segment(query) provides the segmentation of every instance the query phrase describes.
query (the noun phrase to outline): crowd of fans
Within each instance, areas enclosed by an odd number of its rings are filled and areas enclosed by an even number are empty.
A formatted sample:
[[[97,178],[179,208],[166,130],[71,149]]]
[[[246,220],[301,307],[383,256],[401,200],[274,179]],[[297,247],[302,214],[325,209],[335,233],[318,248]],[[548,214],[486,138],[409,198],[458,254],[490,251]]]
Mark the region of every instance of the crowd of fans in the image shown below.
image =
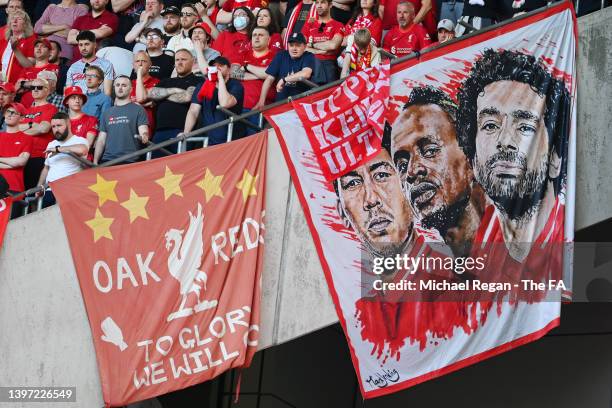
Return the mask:
[[[142,148],[145,144],[162,142],[185,132],[227,119],[229,113],[240,114],[306,91],[310,83],[323,84],[378,64],[386,57],[399,57],[422,50],[520,13],[546,5],[546,0],[298,0],[204,0],[191,3],[178,0],[0,0],[0,173],[8,182],[10,192],[19,192],[74,173],[81,169],[75,155],[100,164]],[[254,114],[248,124],[237,122],[233,125],[232,139],[256,133],[259,119]],[[227,126],[208,132],[208,146],[227,141]],[[55,202],[52,193],[48,190],[43,197],[46,205]],[[166,149],[176,152],[176,145]]]

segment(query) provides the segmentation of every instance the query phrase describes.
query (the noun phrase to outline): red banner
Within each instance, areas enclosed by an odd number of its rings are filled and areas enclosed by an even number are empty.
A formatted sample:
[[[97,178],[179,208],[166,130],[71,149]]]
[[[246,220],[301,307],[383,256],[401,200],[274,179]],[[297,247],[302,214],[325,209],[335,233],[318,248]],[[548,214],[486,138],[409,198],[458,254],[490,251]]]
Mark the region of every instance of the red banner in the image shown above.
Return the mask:
[[[6,229],[8,222],[10,218],[11,210],[12,199],[9,197],[3,198],[5,199],[0,199],[0,250],[1,250]]]
[[[380,151],[385,119],[384,115],[388,106],[390,67],[387,62],[385,65],[354,73],[332,92],[323,98],[321,94],[316,94],[316,99],[310,98],[292,103],[306,131],[314,153],[326,180],[330,181],[366,163]]]
[[[53,183],[51,187],[59,202],[92,331],[102,383],[104,401],[109,406],[122,406],[206,381],[231,368],[248,366],[257,348],[259,334],[261,275],[263,250],[265,169],[267,133],[237,141],[152,161],[83,172]]]

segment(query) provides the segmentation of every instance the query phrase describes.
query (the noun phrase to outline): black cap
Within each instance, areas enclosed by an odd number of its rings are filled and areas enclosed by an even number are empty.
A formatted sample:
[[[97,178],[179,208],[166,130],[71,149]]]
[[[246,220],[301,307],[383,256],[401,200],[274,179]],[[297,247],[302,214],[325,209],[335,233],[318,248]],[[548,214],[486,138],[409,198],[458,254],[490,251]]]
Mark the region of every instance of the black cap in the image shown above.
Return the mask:
[[[306,40],[303,34],[299,32],[297,33],[292,33],[288,40],[288,43],[299,43],[306,44]]]
[[[209,62],[209,65],[218,65],[216,64],[224,65],[230,67],[231,65],[230,61],[225,57],[221,56],[216,57],[216,58]]]
[[[179,16],[181,16],[181,12],[177,7],[173,6],[170,6],[163,9],[160,14],[163,16],[167,15],[168,14],[173,14]]]

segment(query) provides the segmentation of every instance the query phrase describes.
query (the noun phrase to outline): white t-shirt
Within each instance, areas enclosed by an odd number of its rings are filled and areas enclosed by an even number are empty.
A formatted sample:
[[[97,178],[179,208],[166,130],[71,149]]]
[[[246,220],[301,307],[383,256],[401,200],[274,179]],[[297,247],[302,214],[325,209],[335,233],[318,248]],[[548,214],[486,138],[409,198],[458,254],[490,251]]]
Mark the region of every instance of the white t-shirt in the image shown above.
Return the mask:
[[[82,168],[80,162],[79,162],[68,154],[60,153],[48,157],[45,161],[45,165],[50,167],[47,176],[46,181],[51,182],[79,172]],[[87,146],[88,144],[87,139],[74,135],[67,140],[60,142],[56,140],[51,141],[47,146],[47,150],[53,149],[57,146],[63,147],[64,146],[83,145]]]

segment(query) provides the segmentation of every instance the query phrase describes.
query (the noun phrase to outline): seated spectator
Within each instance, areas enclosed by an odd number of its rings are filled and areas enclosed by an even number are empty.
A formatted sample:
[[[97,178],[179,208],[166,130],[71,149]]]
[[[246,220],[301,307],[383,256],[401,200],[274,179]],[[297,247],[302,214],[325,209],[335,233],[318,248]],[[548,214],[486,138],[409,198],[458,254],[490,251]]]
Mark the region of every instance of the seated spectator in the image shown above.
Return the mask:
[[[459,37],[466,33],[466,27],[460,24],[460,22],[464,22],[472,26],[477,30],[493,25],[498,21],[498,14],[500,14],[500,6],[501,6],[497,0],[469,0],[464,3],[463,11],[462,15],[457,24],[455,30],[455,35]]]
[[[161,13],[164,22],[163,29],[163,36],[164,44],[168,44],[171,38],[176,35],[180,33],[181,27],[180,21],[181,15],[180,9],[174,6],[170,6],[163,9]]]
[[[57,74],[59,70],[59,66],[49,62],[51,47],[51,43],[45,38],[38,38],[35,43],[34,48],[34,59],[35,61],[33,66],[23,69],[19,78],[16,83],[16,88],[17,92],[21,97],[20,101],[26,108],[30,107],[33,101],[30,88],[31,81],[36,78],[39,72],[44,71],[51,71]]]
[[[162,30],[164,25],[164,20],[161,14],[163,3],[161,0],[146,0],[145,5],[145,10],[140,15],[139,20],[125,36],[125,42],[129,44],[135,43],[135,44],[132,50],[135,53],[146,49],[146,39],[143,34],[146,29],[155,28]]]
[[[284,49],[282,39],[278,22],[274,19],[271,11],[268,7],[264,7],[259,9],[256,15],[256,19],[255,19],[257,27],[266,27],[270,35],[270,41],[269,45],[270,49],[278,51],[279,50]]]
[[[287,51],[283,50],[276,54],[270,65],[266,70],[267,77],[264,82],[258,103],[258,106],[263,106],[269,90],[276,80],[278,80],[276,87],[276,101],[284,100],[290,96],[294,96],[304,92],[311,88],[299,81],[300,79],[311,79],[315,66],[315,59],[314,55],[306,50],[306,39],[302,33],[293,33],[289,39]]]
[[[160,29],[153,28],[145,31],[146,45],[146,51],[151,60],[151,66],[149,70],[150,75],[161,80],[162,79],[170,77],[174,70],[174,58],[171,56],[163,52],[164,45],[163,34]]]
[[[331,82],[338,79],[338,68],[336,60],[344,37],[344,26],[339,22],[333,19],[330,14],[331,0],[316,0],[317,19],[307,21],[303,27],[302,32],[307,40],[307,51],[313,53],[320,63],[320,72],[316,72],[317,76],[315,82],[321,84]]]
[[[101,68],[95,65],[91,65],[85,69],[86,85],[86,89],[85,93],[87,98],[85,103],[82,109],[85,114],[96,117],[99,123],[102,119],[102,114],[112,106],[112,101],[110,97],[102,91],[101,86],[104,79],[104,73]]]
[[[138,103],[144,104],[153,101],[157,103],[156,126],[153,142],[158,143],[174,138],[183,131],[192,97],[195,87],[202,83],[202,78],[195,76],[192,71],[195,59],[189,50],[178,50],[175,54],[175,67],[177,76],[173,78],[167,77],[163,79],[154,87],[146,90],[142,78],[137,78],[137,86],[136,93]],[[160,151],[153,151],[153,157],[159,157],[164,156]],[[166,148],[171,151],[176,152],[177,146],[174,144]]]
[[[374,41],[374,45],[380,45],[382,36],[382,21],[379,16],[379,0],[360,0],[360,5],[353,17],[346,26],[346,36],[343,42],[345,47],[349,37],[355,33],[358,29],[365,28],[369,30],[371,37]]]
[[[414,23],[414,7],[410,2],[402,1],[397,5],[397,19],[398,25],[394,26],[386,35],[383,41],[383,49],[398,57],[404,56],[428,47],[431,43],[429,35],[422,25]]]
[[[211,40],[210,29],[205,23],[199,23],[190,30],[189,34],[193,44],[196,60],[196,64],[193,69],[193,73],[200,73],[205,74],[209,63],[221,55],[218,51],[209,47],[210,42]]]
[[[232,63],[240,63],[241,57],[250,47],[250,41],[248,34],[255,22],[254,14],[246,7],[237,7],[232,14],[232,23],[226,31],[221,32],[217,39],[213,43],[212,47],[221,53],[221,55],[227,59]]]
[[[115,76],[123,75],[130,76],[132,71],[132,63],[134,55],[130,50],[116,46],[106,46],[96,51],[96,56],[110,62],[113,68]]]
[[[55,106],[58,110],[58,111],[66,113],[67,111],[66,107],[63,104],[63,95],[57,92],[57,75],[55,71],[49,71],[45,70],[37,73],[37,78],[42,79],[48,82],[50,91],[49,95],[47,97],[47,102]]]
[[[37,38],[33,33],[33,28],[29,17],[23,10],[15,10],[8,16],[8,26],[4,36],[0,40],[0,52],[3,78],[8,82],[15,83],[21,75],[21,72],[24,68],[32,66],[34,62],[34,44]]]
[[[96,139],[98,132],[98,120],[96,117],[83,113],[82,109],[87,101],[87,97],[79,87],[74,86],[66,88],[63,103],[68,109],[68,116],[70,120],[70,129],[73,134],[86,140],[89,152],[87,156],[88,160],[93,161],[93,153]]]
[[[67,42],[73,45],[73,53],[72,62],[78,61],[82,56],[80,50],[78,37],[81,32],[86,31],[91,31],[94,35],[94,41],[96,44],[96,49],[102,47],[101,42],[106,39],[110,39],[118,29],[118,17],[113,13],[105,9],[109,0],[91,0],[91,12],[76,19],[68,35]]]
[[[19,122],[25,112],[25,107],[19,103],[14,102],[8,104],[4,112],[4,120],[7,130],[0,132],[0,175],[4,177],[8,183],[10,192],[15,193],[25,191],[24,176],[24,169],[30,157],[32,150],[33,138],[23,133],[19,127]],[[13,211],[13,218],[17,215],[19,211]]]
[[[267,103],[272,103],[274,96],[273,92],[264,97],[264,101],[260,104],[260,100],[261,92],[264,81],[267,77],[266,70],[271,63],[277,51],[269,49],[270,35],[266,27],[254,27],[252,34],[252,45],[251,50],[243,55],[243,61],[242,65],[232,65],[231,77],[241,81],[244,91],[243,113],[248,112],[252,109],[259,109]],[[246,127],[246,135],[251,135],[257,132],[256,128]],[[252,123],[258,126],[258,116],[256,115],[247,118]]]
[[[51,118],[51,130],[53,134],[54,140],[49,143],[45,151],[46,157],[43,170],[38,181],[38,187],[43,185],[77,173],[83,169],[79,161],[67,153],[71,153],[81,157],[85,158],[89,149],[87,140],[79,136],[73,134],[71,130],[71,121],[66,113],[58,112]],[[50,187],[47,187],[43,199],[43,208],[54,205],[56,201]],[[72,88],[80,89],[77,86]]]
[[[433,47],[451,40],[455,38],[455,26],[451,20],[445,19],[439,22],[437,27],[437,36],[438,40],[430,45],[430,47]]]
[[[70,30],[72,29],[76,19],[87,14],[89,9],[84,5],[78,3],[74,0],[63,0],[58,4],[49,4],[46,8],[41,17],[34,26],[34,30],[37,34],[47,36],[47,39],[57,41],[60,45],[62,51],[61,57],[72,60],[72,48],[67,41]]]
[[[387,0],[381,2],[383,26],[383,30],[390,30],[396,23],[396,15],[398,3],[408,2],[413,5],[415,15],[414,20],[415,24],[420,24],[425,27],[426,30],[430,36],[434,34],[436,30],[436,12],[433,0]]]
[[[100,67],[104,73],[104,91],[107,95],[111,95],[114,72],[112,64],[107,59],[96,57],[96,36],[90,31],[81,31],[77,37],[80,59],[71,65],[67,73],[66,86],[79,86],[84,92],[87,88],[86,83],[85,71],[89,66],[94,65]]]
[[[293,7],[290,7],[288,12],[286,12],[282,23],[283,48],[288,50],[288,39],[295,33],[301,33],[303,27],[307,20],[314,19],[316,18],[316,8],[313,0],[302,0]]]
[[[94,163],[101,164],[141,149],[149,142],[149,134],[147,116],[143,107],[138,104],[132,102],[130,96],[132,84],[128,76],[120,76],[115,79],[114,84],[115,101],[113,106],[103,113],[103,117],[99,125],[99,134],[95,144]],[[123,162],[125,163],[137,162],[140,158],[134,157]]]
[[[47,98],[50,92],[50,84],[45,80],[37,78],[32,81],[32,95],[34,99],[31,108],[26,108],[20,126],[20,130],[33,138],[33,143],[31,156],[24,170],[24,179],[26,190],[36,186],[41,172],[44,166],[45,150],[48,144],[53,138],[50,128],[50,122],[57,109],[53,104],[47,102]]]
[[[189,36],[189,32],[196,24],[199,19],[199,16],[197,10],[194,5],[187,3],[182,6],[181,11],[180,23],[181,27],[180,32],[174,35],[167,43],[166,49],[174,53],[175,52],[180,49],[186,49],[192,52],[194,52],[193,44]]]
[[[376,46],[372,44],[370,31],[366,28],[361,28],[356,31],[354,35],[350,37],[350,40],[345,51],[341,76],[343,78],[347,76],[352,72],[357,72],[372,67],[378,66],[381,61],[381,55]]]
[[[150,75],[149,70],[151,65],[151,61],[147,53],[143,51],[135,53],[133,64],[133,69],[141,78],[141,80],[146,90],[150,89],[157,85],[161,80]],[[141,105],[145,108],[149,126],[149,135],[153,135],[155,128],[155,121],[154,102],[148,102]],[[137,85],[137,79],[133,79],[131,93],[130,95],[132,102],[137,102],[137,97],[136,93]]]
[[[216,26],[217,22],[217,17],[220,10],[216,0],[202,0],[194,3],[194,4],[203,23],[207,24],[211,29],[211,35],[214,40],[219,36],[219,31]]]
[[[227,109],[238,115],[242,113],[244,90],[242,85],[239,81],[230,78],[231,63],[226,57],[219,57],[212,62],[208,72],[208,76],[203,83],[195,89],[184,127],[184,134],[192,131],[197,125],[199,116],[201,116],[201,126],[207,126],[228,119],[227,115],[217,108],[217,106]],[[225,143],[228,138],[228,126],[223,126],[207,132],[209,146]],[[244,136],[244,125],[235,121],[231,138],[235,140]]]
[[[15,86],[11,83],[7,82],[0,82],[0,131],[6,131],[5,114],[6,108],[13,102],[16,92]]]

